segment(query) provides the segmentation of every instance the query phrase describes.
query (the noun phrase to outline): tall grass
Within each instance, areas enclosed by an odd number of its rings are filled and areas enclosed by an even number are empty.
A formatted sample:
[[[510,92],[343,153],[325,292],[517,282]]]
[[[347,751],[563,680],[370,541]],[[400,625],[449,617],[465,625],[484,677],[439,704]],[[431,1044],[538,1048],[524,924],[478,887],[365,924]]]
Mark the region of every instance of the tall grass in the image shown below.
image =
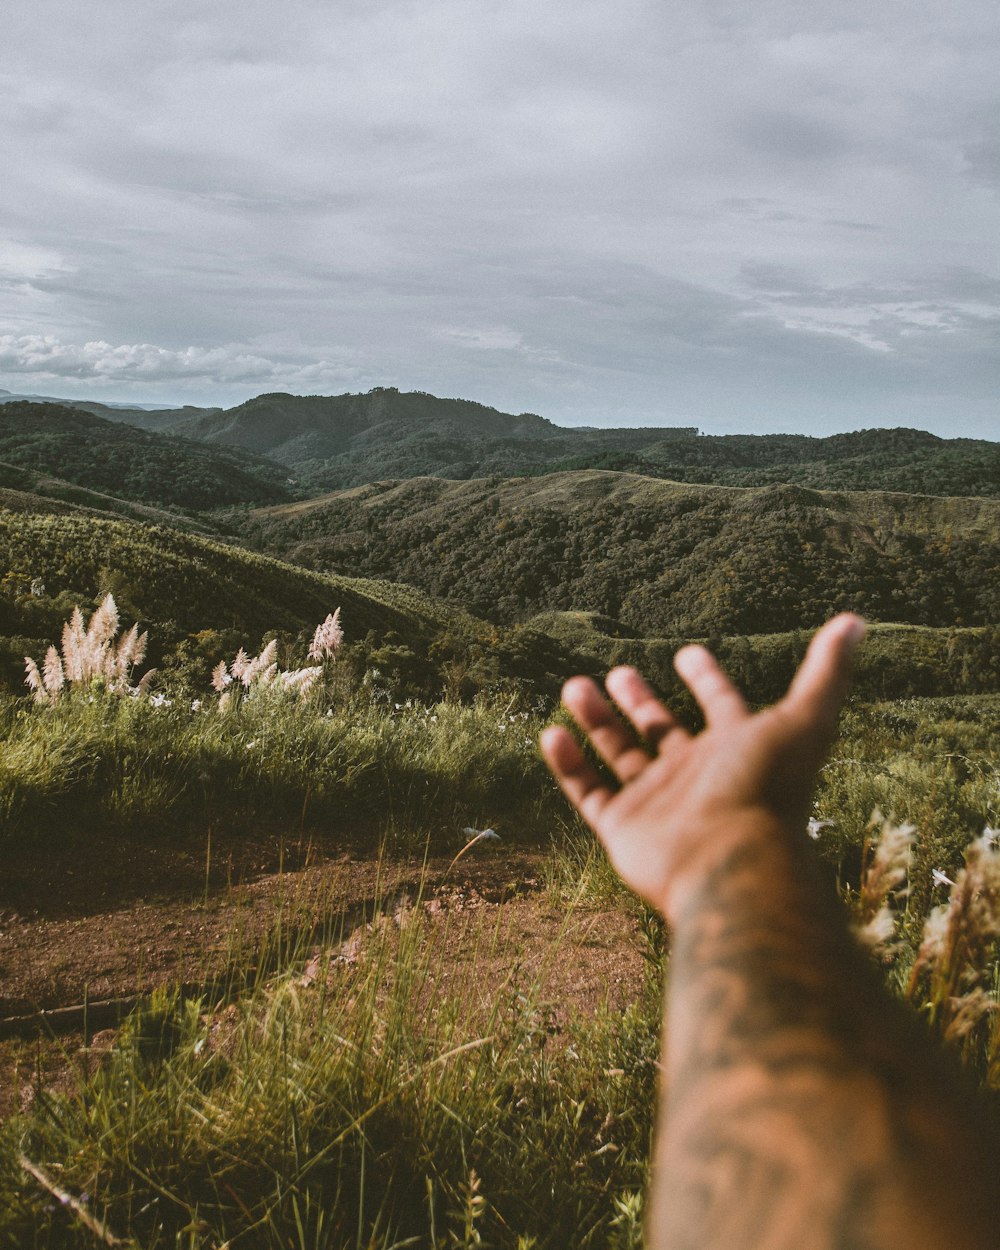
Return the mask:
[[[557,1044],[547,1030],[548,1012],[529,983],[496,984],[471,954],[445,990],[425,923],[417,917],[401,927],[376,927],[358,964],[336,959],[336,945],[303,985],[303,953],[278,946],[287,971],[223,1008],[162,996],[129,1021],[108,1061],[69,1094],[40,1093],[29,1112],[7,1124],[0,1138],[0,1244],[46,1247],[94,1245],[94,1233],[19,1161],[21,1155],[46,1177],[135,1247],[273,1247],[386,1250],[399,1246],[636,1246],[655,1080],[660,928],[644,916],[651,974],[647,990],[629,1012],[571,1021]],[[230,707],[70,693],[51,706],[1,708],[0,837],[42,853],[56,830],[107,826],[130,838],[273,823],[333,831],[407,831],[424,841],[472,824],[557,841],[546,882],[555,899],[607,903],[620,897],[613,877],[572,823],[536,755],[535,736],[542,719],[507,702],[400,706],[357,690],[330,710],[274,688]],[[896,702],[852,709],[817,793],[818,848],[834,870],[847,903],[868,926],[889,981],[994,1089],[1000,1086],[996,871],[966,851],[986,825],[1000,826],[1000,697]],[[917,828],[877,868],[871,825],[873,809]]]
[[[475,956],[444,992],[434,978],[434,949],[418,909],[399,925],[375,926],[357,964],[336,961],[336,946],[303,977],[301,956],[286,973],[226,1010],[162,995],[128,1021],[105,1065],[69,1096],[41,1095],[29,1116],[10,1123],[0,1137],[0,1243],[22,1246],[93,1246],[94,1234],[23,1165],[21,1156],[79,1200],[116,1236],[137,1247],[277,1247],[387,1250],[391,1247],[549,1247],[637,1245],[637,1198],[645,1178],[656,1072],[658,998],[655,977],[631,1010],[572,1020],[558,1040],[547,1029],[548,1013],[530,983],[485,984]],[[485,929],[477,940],[485,950],[496,938]]]
[[[73,691],[51,706],[7,708],[3,720],[3,755],[0,764],[0,841],[29,843],[97,828],[132,838],[213,830],[235,832],[260,826],[318,830],[343,835],[410,832],[416,846],[475,821],[503,822],[503,832],[540,836],[559,810],[559,800],[534,747],[541,721],[533,714],[510,711],[510,701],[480,699],[473,707],[456,704],[389,706],[358,695],[330,710],[277,687],[262,689],[223,712],[209,699],[199,704]]]

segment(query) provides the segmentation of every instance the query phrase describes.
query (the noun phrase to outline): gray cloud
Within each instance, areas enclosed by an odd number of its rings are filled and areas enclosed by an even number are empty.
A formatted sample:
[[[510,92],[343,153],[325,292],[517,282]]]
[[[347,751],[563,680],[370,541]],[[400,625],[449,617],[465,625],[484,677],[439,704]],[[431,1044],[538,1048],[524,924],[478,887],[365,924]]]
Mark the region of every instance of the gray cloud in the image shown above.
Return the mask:
[[[587,0],[542,6],[474,0],[231,1],[207,7],[179,0],[139,10],[118,0],[91,7],[44,0],[5,15],[5,64],[1,71],[0,378],[60,379],[77,393],[167,401],[235,402],[259,387],[313,390],[392,384],[467,396],[569,422],[695,422],[706,428],[838,428],[899,422],[997,436],[995,326],[1000,307],[996,141],[998,32],[992,0],[886,3],[836,0],[806,19],[790,0],[754,4]]]

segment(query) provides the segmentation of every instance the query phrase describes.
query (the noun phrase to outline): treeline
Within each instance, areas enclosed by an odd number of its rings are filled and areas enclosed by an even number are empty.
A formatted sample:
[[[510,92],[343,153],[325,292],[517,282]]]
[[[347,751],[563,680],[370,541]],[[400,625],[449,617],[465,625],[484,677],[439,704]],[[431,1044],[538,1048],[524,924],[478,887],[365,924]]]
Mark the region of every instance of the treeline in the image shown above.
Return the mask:
[[[540,611],[577,609],[607,615],[636,636],[696,637],[780,632],[815,627],[836,610],[856,610],[874,620],[939,627],[991,625],[1000,619],[1000,507],[987,501],[919,501],[900,496],[830,496],[786,486],[740,492],[681,487],[611,474],[576,473],[530,482],[443,483],[427,479],[339,494],[308,508],[265,510],[246,519],[245,540],[308,567],[406,582],[497,622],[514,623]]]

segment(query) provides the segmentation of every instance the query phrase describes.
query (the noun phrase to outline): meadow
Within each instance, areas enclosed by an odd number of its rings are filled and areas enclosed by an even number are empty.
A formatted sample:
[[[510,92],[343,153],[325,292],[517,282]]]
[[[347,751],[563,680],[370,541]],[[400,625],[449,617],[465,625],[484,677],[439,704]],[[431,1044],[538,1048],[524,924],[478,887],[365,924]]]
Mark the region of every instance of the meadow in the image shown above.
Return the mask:
[[[36,1041],[14,1042],[21,1101],[0,1130],[0,1243],[15,1246],[266,1247],[308,1248],[641,1246],[641,1197],[649,1156],[662,979],[669,976],[669,944],[659,923],[621,889],[545,774],[534,743],[554,706],[527,686],[426,701],[405,693],[391,673],[342,665],[338,648],[279,667],[273,649],[216,670],[214,688],[138,689],[125,679],[123,639],[106,620],[100,645],[94,616],[77,640],[93,635],[92,672],[72,681],[64,639],[61,678],[40,661],[38,701],[9,697],[0,710],[0,844],[8,856],[41,860],[57,846],[85,857],[97,837],[155,849],[186,837],[210,847],[275,829],[308,841],[319,856],[455,861],[473,830],[493,826],[501,840],[490,848],[498,880],[518,849],[536,855],[538,883],[526,906],[561,918],[545,942],[509,944],[498,909],[469,927],[437,916],[430,879],[402,907],[388,893],[351,921],[332,904],[314,908],[307,941],[282,917],[253,949],[235,950],[228,982],[197,993],[158,989],[96,1046],[86,1030],[51,1042],[63,1055],[59,1081],[43,1080]],[[997,935],[1000,930],[1000,855],[992,832],[1000,825],[1000,694],[851,702],[818,790],[811,832],[823,862],[893,992],[907,998],[995,1104],[1000,1096]],[[591,915],[598,930],[613,913],[627,918],[643,972],[630,980],[628,1003],[553,1001],[545,970],[571,961],[570,922]],[[241,958],[258,972],[241,978]]]

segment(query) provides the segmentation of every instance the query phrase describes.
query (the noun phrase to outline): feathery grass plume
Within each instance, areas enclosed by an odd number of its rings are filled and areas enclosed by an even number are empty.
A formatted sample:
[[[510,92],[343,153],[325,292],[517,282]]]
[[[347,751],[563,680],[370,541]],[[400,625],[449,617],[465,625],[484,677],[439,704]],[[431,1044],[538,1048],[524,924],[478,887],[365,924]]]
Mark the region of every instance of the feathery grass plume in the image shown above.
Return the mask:
[[[340,606],[333,613],[328,615],[325,619],[316,629],[306,659],[320,661],[334,658],[344,638],[343,630],[340,625]]]
[[[70,683],[82,681],[83,677],[83,665],[82,660],[86,630],[81,610],[78,604],[74,609],[70,619],[63,626],[61,641],[64,667],[67,679]]]
[[[281,672],[279,676],[282,684],[289,689],[297,690],[301,696],[305,697],[322,674],[323,670],[321,666],[306,668]]]
[[[968,847],[964,865],[951,889],[949,900],[932,911],[925,922],[921,944],[910,978],[907,994],[913,1002],[926,984],[926,1007],[935,1031],[947,1042],[965,1042],[985,1017],[999,1009],[991,984],[992,964],[1000,934],[1000,851],[985,833]]]
[[[148,632],[139,633],[138,624],[134,624],[128,632],[123,636],[114,652],[114,667],[119,677],[126,678],[134,666],[142,662],[145,657],[148,641]]]
[[[231,675],[234,680],[242,681],[245,672],[250,664],[250,658],[245,649],[241,647],[233,661],[230,670]]]
[[[46,653],[42,671],[43,683],[46,692],[53,701],[58,698],[65,683],[65,676],[60,656],[55,646],[50,646]]]
[[[156,668],[151,668],[142,676],[135,689],[137,695],[140,696],[147,694],[152,681],[158,671]]]
[[[94,613],[88,627],[78,605],[62,628],[61,652],[54,646],[49,646],[40,674],[36,664],[26,656],[26,683],[33,692],[36,702],[56,702],[65,687],[89,685],[96,680],[103,681],[109,690],[120,693],[132,693],[129,679],[134,666],[143,661],[149,634],[139,632],[137,623],[118,641],[119,615],[113,596],[108,594]],[[140,684],[140,694],[146,690],[155,670],[150,670]]]
[[[25,670],[26,672],[25,683],[34,694],[36,701],[44,701],[45,696],[42,678],[35,661],[30,657],[25,657]]]
[[[255,684],[267,685],[276,675],[278,670],[276,661],[277,653],[277,639],[272,639],[264,648],[257,657],[247,661],[239,675],[244,687],[249,688]],[[237,664],[234,660],[234,672]]]
[[[887,819],[876,809],[869,823],[869,829],[882,824],[877,838],[866,836],[863,852],[863,871],[855,927],[856,936],[866,945],[884,955],[894,954],[898,948],[892,942],[896,929],[896,903],[908,893],[907,882],[915,827],[909,824],[897,825]]]
[[[113,595],[109,592],[105,597],[92,617],[87,634],[100,643],[109,642],[117,633],[120,622],[119,613]]]
[[[277,661],[278,639],[271,639],[257,657],[250,658],[242,647],[229,668],[223,660],[213,669],[211,686],[220,696],[220,710],[232,704],[232,691],[228,688],[236,681],[248,695],[255,687],[264,688],[273,685],[297,692],[303,699],[323,675],[322,665],[289,670],[280,670]]]

